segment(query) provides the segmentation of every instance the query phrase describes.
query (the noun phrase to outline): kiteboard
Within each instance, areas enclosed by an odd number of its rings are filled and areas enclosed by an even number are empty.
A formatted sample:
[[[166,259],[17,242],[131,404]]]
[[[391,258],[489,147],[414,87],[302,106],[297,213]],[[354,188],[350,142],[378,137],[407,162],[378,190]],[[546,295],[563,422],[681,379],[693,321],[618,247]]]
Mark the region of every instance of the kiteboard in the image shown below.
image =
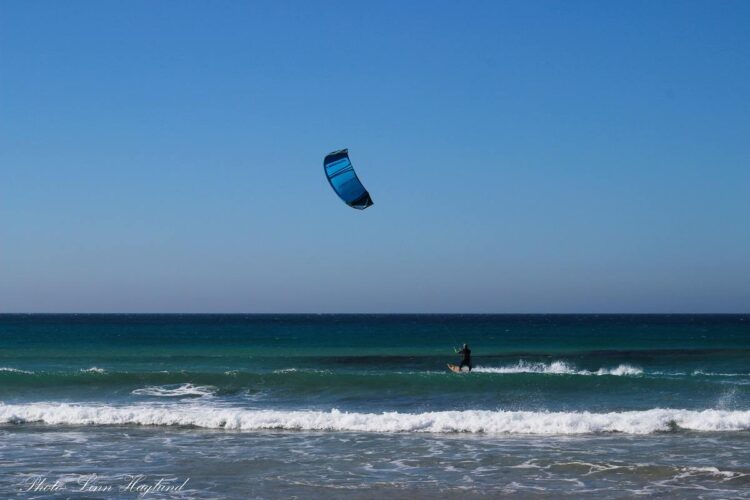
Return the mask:
[[[467,373],[470,371],[468,367],[461,368],[457,365],[451,364],[447,364],[447,366],[452,372],[457,373]]]

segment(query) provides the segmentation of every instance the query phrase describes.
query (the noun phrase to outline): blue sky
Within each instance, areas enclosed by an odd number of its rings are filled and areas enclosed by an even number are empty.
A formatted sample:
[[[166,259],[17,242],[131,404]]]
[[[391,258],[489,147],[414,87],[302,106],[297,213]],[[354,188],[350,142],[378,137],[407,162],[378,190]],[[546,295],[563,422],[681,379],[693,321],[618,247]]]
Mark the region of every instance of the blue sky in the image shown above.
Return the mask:
[[[0,1],[0,312],[749,312],[750,298],[750,2],[16,2]],[[345,146],[376,204],[362,213],[338,201],[323,176],[322,156]]]

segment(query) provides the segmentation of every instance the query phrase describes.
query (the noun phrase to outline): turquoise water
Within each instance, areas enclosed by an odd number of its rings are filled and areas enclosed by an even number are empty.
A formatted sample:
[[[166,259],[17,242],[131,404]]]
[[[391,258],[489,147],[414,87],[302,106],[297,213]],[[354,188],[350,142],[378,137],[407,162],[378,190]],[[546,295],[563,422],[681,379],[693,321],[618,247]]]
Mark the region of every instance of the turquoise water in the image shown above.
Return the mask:
[[[64,477],[71,485],[88,473],[114,483],[127,473],[191,476],[188,497],[290,496],[388,495],[516,493],[615,496],[637,493],[744,496],[750,482],[750,316],[552,315],[472,316],[448,315],[0,315],[0,434],[0,489],[23,496],[19,484],[38,473]],[[445,364],[459,360],[452,349],[465,341],[472,347],[475,370],[470,374],[450,374]],[[38,465],[38,453],[49,453],[45,468]]]

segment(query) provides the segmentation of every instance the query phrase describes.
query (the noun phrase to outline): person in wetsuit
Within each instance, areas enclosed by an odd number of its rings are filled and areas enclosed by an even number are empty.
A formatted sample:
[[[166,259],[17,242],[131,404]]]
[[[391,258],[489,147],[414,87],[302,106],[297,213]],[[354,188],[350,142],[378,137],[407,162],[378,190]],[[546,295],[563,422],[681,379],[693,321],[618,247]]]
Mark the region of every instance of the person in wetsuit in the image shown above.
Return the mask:
[[[462,354],[462,359],[459,366],[459,370],[466,366],[468,367],[470,372],[472,370],[471,357],[471,351],[467,344],[463,344],[463,348],[460,350],[456,350],[456,353]]]

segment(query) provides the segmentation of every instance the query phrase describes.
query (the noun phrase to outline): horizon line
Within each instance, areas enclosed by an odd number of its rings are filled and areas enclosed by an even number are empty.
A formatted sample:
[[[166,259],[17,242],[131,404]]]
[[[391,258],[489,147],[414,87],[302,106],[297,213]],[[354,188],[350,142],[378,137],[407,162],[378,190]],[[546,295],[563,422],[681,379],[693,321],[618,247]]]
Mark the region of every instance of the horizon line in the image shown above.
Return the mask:
[[[252,315],[259,316],[331,316],[335,315],[366,316],[395,316],[399,315],[444,316],[527,316],[531,315],[544,316],[571,316],[575,315],[604,316],[618,315],[623,316],[630,315],[634,316],[677,315],[705,316],[710,315],[740,316],[745,315],[750,315],[750,312],[444,312],[313,312],[55,312],[45,311],[43,312],[0,312],[0,316],[15,315],[155,315],[205,315],[248,316]]]

